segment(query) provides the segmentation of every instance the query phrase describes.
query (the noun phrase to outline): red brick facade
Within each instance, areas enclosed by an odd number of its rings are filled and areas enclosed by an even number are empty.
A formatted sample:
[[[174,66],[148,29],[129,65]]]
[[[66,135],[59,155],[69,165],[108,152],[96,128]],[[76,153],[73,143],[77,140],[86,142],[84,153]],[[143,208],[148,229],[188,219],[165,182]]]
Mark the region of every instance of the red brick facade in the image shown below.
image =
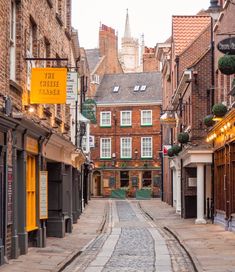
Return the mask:
[[[160,190],[159,186],[154,186],[153,179],[160,176],[160,159],[161,141],[159,117],[160,117],[160,105],[134,105],[124,106],[116,105],[115,107],[101,106],[97,106],[97,124],[91,126],[92,135],[95,135],[95,147],[91,153],[91,157],[95,164],[95,170],[100,171],[102,178],[101,192],[105,195],[110,194],[111,188],[106,184],[105,180],[107,180],[111,177],[115,176],[116,180],[116,188],[120,188],[120,171],[129,171],[129,188],[131,192],[134,188],[131,183],[131,179],[134,175],[138,177],[138,188],[142,188],[142,175],[144,171],[151,171],[151,187],[155,195],[159,196]],[[111,154],[115,154],[115,157],[105,160],[100,159],[100,138],[111,138],[112,145]],[[122,159],[120,153],[120,137],[132,137],[132,155],[130,159]],[[141,137],[152,137],[152,158],[146,159],[141,158]],[[112,118],[111,127],[105,128],[100,127],[100,112],[104,111],[110,111]],[[120,121],[120,111],[132,111],[132,123],[131,127],[122,127]],[[141,126],[141,110],[152,110],[152,126]]]

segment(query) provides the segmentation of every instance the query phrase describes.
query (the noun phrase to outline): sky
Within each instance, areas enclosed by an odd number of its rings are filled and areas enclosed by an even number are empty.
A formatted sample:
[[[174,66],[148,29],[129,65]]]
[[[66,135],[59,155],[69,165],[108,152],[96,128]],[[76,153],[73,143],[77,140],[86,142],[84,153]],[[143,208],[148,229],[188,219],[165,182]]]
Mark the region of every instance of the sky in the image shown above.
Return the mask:
[[[80,46],[86,49],[98,48],[98,36],[100,23],[104,24],[115,29],[118,34],[119,45],[124,34],[126,11],[128,8],[131,32],[131,37],[140,39],[141,35],[144,34],[145,46],[150,47],[154,47],[159,42],[164,42],[171,34],[171,23],[172,15],[194,15],[202,9],[207,9],[210,4],[210,0],[144,0],[72,0],[72,24],[74,28],[78,30],[79,40]]]

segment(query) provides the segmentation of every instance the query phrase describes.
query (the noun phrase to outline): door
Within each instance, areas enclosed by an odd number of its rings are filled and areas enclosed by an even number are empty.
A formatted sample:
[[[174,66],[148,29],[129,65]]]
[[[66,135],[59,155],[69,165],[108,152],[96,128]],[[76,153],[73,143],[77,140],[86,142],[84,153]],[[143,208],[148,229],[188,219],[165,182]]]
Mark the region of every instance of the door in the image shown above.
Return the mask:
[[[100,176],[96,176],[95,178],[94,187],[94,192],[95,196],[100,196],[101,194],[101,177]]]
[[[36,160],[35,156],[28,155],[27,157],[26,174],[26,229],[28,232],[37,229],[36,222]]]
[[[4,168],[2,162],[1,157],[0,155],[0,255],[1,255],[1,249],[4,246],[5,242],[5,210],[4,201],[5,197],[4,192],[5,188],[4,183]],[[1,260],[2,256],[1,256],[0,257],[0,263],[1,265]],[[0,154],[1,155],[1,152]]]

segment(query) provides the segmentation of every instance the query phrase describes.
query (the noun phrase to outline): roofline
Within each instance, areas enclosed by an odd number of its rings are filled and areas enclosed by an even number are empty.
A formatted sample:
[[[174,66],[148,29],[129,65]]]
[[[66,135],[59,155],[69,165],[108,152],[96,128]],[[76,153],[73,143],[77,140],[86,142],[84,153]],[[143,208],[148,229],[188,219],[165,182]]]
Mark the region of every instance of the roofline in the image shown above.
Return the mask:
[[[141,102],[124,102],[122,103],[118,102],[120,103],[112,102],[100,102],[96,101],[97,105],[98,107],[98,105],[101,106],[108,106],[113,105],[117,106],[130,105],[137,105],[135,106],[142,105],[162,105],[162,100],[158,100],[160,101],[152,102],[147,102],[149,101]]]

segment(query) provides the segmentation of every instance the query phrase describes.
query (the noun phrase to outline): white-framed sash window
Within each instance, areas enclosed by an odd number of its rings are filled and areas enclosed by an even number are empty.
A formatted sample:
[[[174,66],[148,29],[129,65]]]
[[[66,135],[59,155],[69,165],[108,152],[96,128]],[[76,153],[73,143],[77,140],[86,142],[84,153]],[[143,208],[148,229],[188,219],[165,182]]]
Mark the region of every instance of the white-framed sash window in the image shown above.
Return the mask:
[[[111,127],[111,113],[110,111],[106,111],[104,112],[100,112],[100,126],[103,127]]]
[[[121,126],[131,126],[132,124],[132,111],[121,111],[121,119],[120,117],[121,121]]]
[[[141,157],[144,158],[152,158],[152,137],[142,137],[141,140]]]
[[[100,158],[103,159],[110,159],[111,157],[111,138],[101,138],[100,141]]]
[[[141,126],[151,126],[152,124],[152,110],[142,110],[141,113]]]
[[[132,156],[132,138],[130,137],[122,137],[124,138],[120,138],[121,143],[120,144],[121,158],[131,158]]]

